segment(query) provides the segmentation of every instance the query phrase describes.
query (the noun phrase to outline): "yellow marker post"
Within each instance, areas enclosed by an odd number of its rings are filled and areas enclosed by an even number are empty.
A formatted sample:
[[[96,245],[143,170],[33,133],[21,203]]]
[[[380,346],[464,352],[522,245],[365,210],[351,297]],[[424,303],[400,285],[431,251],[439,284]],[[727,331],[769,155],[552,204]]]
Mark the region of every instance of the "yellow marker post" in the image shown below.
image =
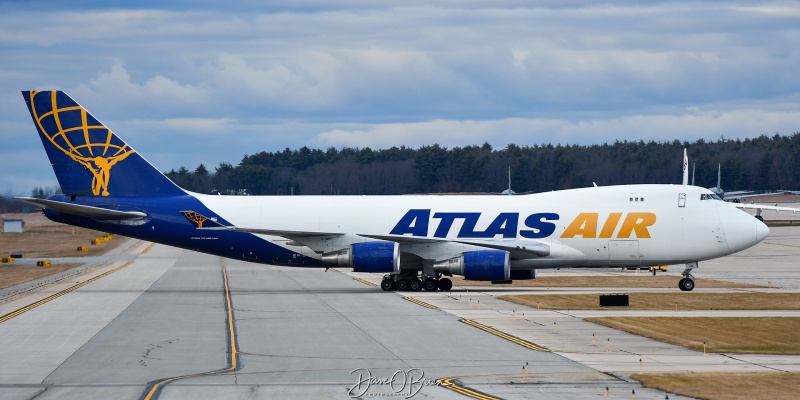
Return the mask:
[[[678,311],[678,302],[675,302],[675,311]]]
[[[706,355],[707,355],[706,348],[706,341],[704,341],[703,344],[703,354]]]
[[[607,400],[609,397],[609,388],[610,387],[606,386],[605,391],[605,396]]]
[[[595,343],[595,334],[592,334],[592,346],[593,346],[597,345]]]
[[[480,309],[480,302],[478,299],[477,304],[477,309]]]
[[[556,321],[555,323],[554,321],[553,329],[553,333],[557,333]]]
[[[642,360],[640,357],[639,362],[639,373],[642,374]]]
[[[635,390],[632,389],[632,399],[635,399]]]
[[[610,352],[611,351],[610,338],[608,338],[607,341],[607,352]]]

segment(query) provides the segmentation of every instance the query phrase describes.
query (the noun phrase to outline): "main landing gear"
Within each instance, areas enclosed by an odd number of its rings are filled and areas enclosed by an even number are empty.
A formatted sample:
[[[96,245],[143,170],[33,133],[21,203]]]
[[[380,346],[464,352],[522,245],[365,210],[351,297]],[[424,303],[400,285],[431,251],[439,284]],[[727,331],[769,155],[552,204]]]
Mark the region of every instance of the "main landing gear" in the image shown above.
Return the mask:
[[[686,264],[686,269],[680,274],[685,277],[681,279],[678,286],[681,291],[691,291],[695,288],[694,278],[691,274],[691,270],[698,268],[698,262],[691,262]]]
[[[421,279],[417,272],[410,273],[389,274],[384,277],[381,283],[381,288],[385,291],[419,291],[423,290],[430,291],[434,291],[438,290],[447,291],[452,288],[452,282],[449,278],[433,277],[427,277],[423,276],[424,280]]]

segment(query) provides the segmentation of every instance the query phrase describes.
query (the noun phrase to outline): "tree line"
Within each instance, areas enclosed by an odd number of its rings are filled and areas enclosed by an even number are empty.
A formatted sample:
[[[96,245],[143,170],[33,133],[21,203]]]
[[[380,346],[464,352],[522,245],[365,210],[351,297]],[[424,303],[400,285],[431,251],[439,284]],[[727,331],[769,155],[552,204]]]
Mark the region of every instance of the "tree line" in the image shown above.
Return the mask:
[[[370,148],[312,149],[306,147],[245,155],[237,166],[224,162],[210,171],[202,164],[192,171],[184,167],[164,173],[182,188],[201,193],[268,195],[377,195],[425,193],[501,192],[507,187],[509,167],[511,171],[512,188],[517,192],[537,192],[598,185],[650,183],[681,183],[683,149],[688,148],[690,167],[695,166],[695,183],[699,186],[716,186],[717,164],[721,164],[723,190],[797,189],[800,185],[800,132],[790,135],[761,136],[745,139],[707,141],[700,139],[692,143],[676,140],[669,142],[620,141],[591,145],[510,145],[497,150],[488,144],[447,148],[436,144],[415,149],[403,147],[375,150]]]

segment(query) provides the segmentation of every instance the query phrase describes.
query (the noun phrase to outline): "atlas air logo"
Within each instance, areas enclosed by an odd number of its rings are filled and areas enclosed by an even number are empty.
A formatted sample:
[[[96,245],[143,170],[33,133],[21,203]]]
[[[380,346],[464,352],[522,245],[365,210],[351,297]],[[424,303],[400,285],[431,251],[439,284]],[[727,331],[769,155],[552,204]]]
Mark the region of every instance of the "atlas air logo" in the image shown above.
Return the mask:
[[[114,136],[110,130],[89,116],[85,109],[74,103],[59,107],[56,91],[31,93],[31,107],[32,113],[41,133],[46,137],[53,146],[90,171],[92,175],[91,187],[94,195],[109,196],[108,190],[112,167],[132,154],[134,150]],[[49,101],[34,102],[34,96],[46,96],[50,95]],[[37,105],[44,106],[44,109],[37,109]]]
[[[550,237],[557,228],[556,221],[560,221],[560,215],[555,213],[535,213],[521,218],[519,213],[501,213],[496,216],[485,230],[475,230],[483,215],[479,212],[437,212],[432,214],[431,209],[412,209],[405,214],[389,233],[395,235],[406,235],[428,237],[431,225],[435,225],[433,237],[443,238],[447,237],[456,221],[460,222],[461,226],[457,234],[457,238],[515,238],[520,237],[534,239]],[[629,213],[613,212],[605,215],[595,212],[581,213],[572,220],[559,238],[651,238],[648,228],[656,223],[656,214],[647,212],[635,212]],[[523,224],[520,230],[520,220]]]
[[[181,211],[185,218],[197,225],[197,229],[203,228],[203,223],[209,219],[204,216],[194,211]]]

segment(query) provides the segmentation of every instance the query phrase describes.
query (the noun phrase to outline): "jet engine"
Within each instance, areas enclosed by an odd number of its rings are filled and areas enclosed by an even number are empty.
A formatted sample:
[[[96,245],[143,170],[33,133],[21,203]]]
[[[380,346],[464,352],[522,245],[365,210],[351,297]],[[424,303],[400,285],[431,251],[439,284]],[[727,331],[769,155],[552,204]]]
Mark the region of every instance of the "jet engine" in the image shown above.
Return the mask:
[[[395,242],[389,242],[376,241],[372,242],[355,243],[343,249],[337,251],[326,253],[322,255],[322,262],[326,264],[332,264],[345,267],[351,267],[356,272],[379,273],[384,273],[399,272],[400,261],[399,250],[399,244]]]
[[[489,281],[506,281],[510,279],[510,271],[509,252],[500,250],[480,250],[476,251],[463,252],[460,256],[443,261],[434,264],[434,270],[451,274],[463,275],[466,280]]]

